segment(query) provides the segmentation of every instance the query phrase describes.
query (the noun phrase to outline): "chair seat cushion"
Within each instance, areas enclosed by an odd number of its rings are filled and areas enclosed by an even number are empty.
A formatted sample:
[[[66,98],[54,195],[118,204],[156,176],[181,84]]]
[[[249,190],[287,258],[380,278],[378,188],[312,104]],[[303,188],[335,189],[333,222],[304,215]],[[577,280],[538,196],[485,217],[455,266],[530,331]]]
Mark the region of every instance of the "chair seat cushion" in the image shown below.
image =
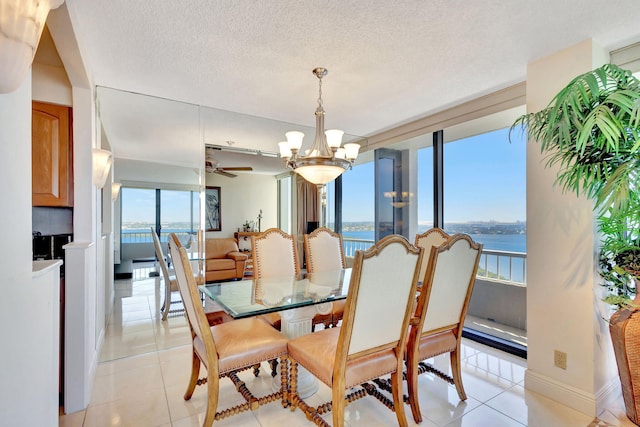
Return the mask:
[[[346,302],[346,299],[343,299],[339,300],[333,301],[332,306],[332,313],[335,315],[339,315],[341,319],[343,314]]]
[[[289,356],[312,373],[316,377],[328,386],[332,387],[333,368],[340,329],[336,327],[319,331],[290,340],[287,347]],[[397,371],[397,359],[393,349],[382,350],[362,358],[347,362],[345,389],[349,388],[370,380]]]
[[[172,276],[169,277],[170,285],[170,292],[179,291],[178,283],[177,282],[176,277],[172,275]]]
[[[259,363],[266,360],[274,359],[286,354],[287,348],[287,338],[266,323],[256,318],[248,318],[246,319],[239,319],[229,322],[216,325],[210,328],[212,333],[219,359],[219,373],[221,374]],[[206,362],[204,343],[196,336],[193,344],[196,352],[202,360]]]
[[[453,331],[449,330],[430,335],[422,336],[420,340],[418,352],[418,360],[421,361],[441,354],[450,352],[455,350],[457,346],[457,340]]]
[[[206,259],[206,271],[217,270],[234,270],[236,267],[236,263],[233,259],[222,258],[218,259]]]
[[[259,319],[265,322],[277,330],[281,330],[281,318],[279,314],[277,313],[269,313],[262,315],[256,317]]]

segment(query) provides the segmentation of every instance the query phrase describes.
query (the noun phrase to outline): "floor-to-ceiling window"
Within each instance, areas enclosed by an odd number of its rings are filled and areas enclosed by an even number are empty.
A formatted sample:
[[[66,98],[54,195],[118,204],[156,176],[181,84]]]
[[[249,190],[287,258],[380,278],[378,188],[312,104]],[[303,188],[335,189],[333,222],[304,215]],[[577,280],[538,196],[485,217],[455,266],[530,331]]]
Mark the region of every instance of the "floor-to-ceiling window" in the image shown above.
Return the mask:
[[[433,147],[429,146],[417,151],[418,163],[418,187],[417,202],[418,206],[417,219],[417,232],[421,234],[434,226],[434,211],[433,168]]]
[[[291,234],[292,232],[292,209],[293,203],[292,198],[293,194],[292,189],[292,177],[288,174],[278,177],[278,227],[285,232]]]
[[[368,162],[352,166],[352,170],[345,172],[342,176],[342,198],[341,202],[342,228],[338,231],[343,235],[346,256],[353,256],[356,249],[366,249],[374,240],[374,202],[375,198],[374,185],[374,162]]]
[[[501,129],[444,144],[444,205],[445,229],[449,232],[463,232],[469,234],[476,240],[484,244],[485,249],[526,252],[525,147],[524,143],[508,142],[508,129]]]
[[[444,143],[443,166],[444,229],[449,233],[465,233],[484,246],[477,277],[465,325],[469,333],[490,337],[526,349],[526,197],[525,141],[520,139],[522,133],[514,132],[509,143],[509,128],[505,128]]]
[[[161,243],[166,243],[169,233],[176,233],[182,242],[187,246],[200,227],[200,201],[199,192],[192,191],[122,187],[121,192],[121,259],[139,259],[150,258],[154,256],[151,234],[151,228],[160,234]]]

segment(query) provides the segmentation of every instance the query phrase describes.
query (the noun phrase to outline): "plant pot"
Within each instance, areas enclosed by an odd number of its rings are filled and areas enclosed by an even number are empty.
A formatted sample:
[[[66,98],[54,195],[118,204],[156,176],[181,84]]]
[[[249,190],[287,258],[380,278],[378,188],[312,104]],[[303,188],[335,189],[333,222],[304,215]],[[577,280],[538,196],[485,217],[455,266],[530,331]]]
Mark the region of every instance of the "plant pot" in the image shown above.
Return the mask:
[[[610,320],[610,332],[617,364],[627,416],[632,421],[637,425],[640,425],[640,309],[632,307],[620,309],[613,314]],[[636,307],[640,304],[640,296],[636,296],[633,302]]]

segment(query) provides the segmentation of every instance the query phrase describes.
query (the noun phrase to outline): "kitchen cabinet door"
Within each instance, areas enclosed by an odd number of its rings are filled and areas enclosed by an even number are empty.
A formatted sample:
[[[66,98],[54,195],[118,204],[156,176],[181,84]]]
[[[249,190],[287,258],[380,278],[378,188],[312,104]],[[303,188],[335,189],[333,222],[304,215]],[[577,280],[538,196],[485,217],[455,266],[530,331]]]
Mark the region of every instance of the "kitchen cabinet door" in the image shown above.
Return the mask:
[[[72,138],[71,129],[71,108],[64,106],[42,103],[33,101],[32,110],[32,206],[61,206],[68,207],[73,206]]]

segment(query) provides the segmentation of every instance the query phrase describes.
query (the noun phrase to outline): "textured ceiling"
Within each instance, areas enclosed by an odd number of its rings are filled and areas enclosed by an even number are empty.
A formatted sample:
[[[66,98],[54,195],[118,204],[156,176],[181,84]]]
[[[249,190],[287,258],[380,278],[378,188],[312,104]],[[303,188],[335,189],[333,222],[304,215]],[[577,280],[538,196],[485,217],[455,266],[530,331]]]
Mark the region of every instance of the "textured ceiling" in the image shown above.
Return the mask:
[[[66,2],[84,63],[97,85],[313,127],[318,80],[310,72],[316,66],[328,67],[329,73],[322,83],[327,128],[340,128],[351,134],[366,136],[525,80],[528,63],[589,38],[607,49],[615,49],[640,40],[640,0],[617,0],[606,3],[599,0],[472,1],[464,0],[330,0],[326,1],[272,0],[182,0],[178,1],[68,0]],[[273,140],[270,149],[274,151],[278,140]]]

